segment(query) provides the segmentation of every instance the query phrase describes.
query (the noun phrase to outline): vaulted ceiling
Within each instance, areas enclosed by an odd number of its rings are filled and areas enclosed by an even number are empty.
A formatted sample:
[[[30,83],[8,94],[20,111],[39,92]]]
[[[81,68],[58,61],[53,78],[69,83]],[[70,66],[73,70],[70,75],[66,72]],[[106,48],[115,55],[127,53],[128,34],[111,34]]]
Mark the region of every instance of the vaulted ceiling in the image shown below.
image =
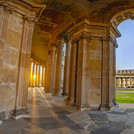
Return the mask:
[[[45,64],[48,53],[48,46],[56,33],[57,33],[61,30],[65,30],[67,28],[72,24],[73,24],[77,23],[83,19],[87,19],[91,21],[98,22],[103,21],[103,23],[104,23],[115,14],[122,10],[127,9],[134,7],[134,0],[31,0],[32,2],[40,4],[46,5],[46,7],[41,16],[38,22],[35,26],[33,38],[32,53],[32,57],[43,64]]]

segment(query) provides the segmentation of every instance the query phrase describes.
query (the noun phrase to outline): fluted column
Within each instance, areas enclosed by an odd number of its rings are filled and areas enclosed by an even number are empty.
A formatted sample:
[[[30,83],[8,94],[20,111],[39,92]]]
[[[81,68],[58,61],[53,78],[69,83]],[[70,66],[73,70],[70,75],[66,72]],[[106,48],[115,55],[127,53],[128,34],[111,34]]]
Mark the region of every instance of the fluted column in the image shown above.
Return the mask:
[[[69,77],[69,69],[70,61],[71,47],[71,38],[69,37],[67,37],[66,42],[66,50],[65,63],[64,73],[64,77],[63,90],[63,95],[67,95],[68,91]]]
[[[56,71],[55,84],[55,88],[53,96],[58,95],[60,91],[61,85],[62,71],[62,53],[64,44],[64,40],[62,39],[60,39],[58,43],[57,59],[56,67]]]

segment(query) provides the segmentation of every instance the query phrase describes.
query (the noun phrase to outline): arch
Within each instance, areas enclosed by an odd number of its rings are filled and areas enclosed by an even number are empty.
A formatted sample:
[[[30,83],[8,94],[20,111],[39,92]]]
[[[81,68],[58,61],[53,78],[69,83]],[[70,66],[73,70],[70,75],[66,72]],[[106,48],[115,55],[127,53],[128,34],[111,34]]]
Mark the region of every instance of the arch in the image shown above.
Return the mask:
[[[120,12],[113,16],[110,22],[110,24],[111,22],[113,26],[118,27],[119,24],[124,21],[128,19],[134,20],[134,9],[127,9],[129,10],[125,10]]]

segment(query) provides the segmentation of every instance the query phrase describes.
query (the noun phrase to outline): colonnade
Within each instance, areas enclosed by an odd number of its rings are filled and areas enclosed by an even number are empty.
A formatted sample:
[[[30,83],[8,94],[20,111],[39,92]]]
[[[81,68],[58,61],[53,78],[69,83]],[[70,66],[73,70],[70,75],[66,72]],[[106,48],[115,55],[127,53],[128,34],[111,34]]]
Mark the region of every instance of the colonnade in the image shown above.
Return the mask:
[[[119,88],[130,88],[134,87],[134,77],[116,77],[116,87]]]
[[[30,63],[30,70],[29,74],[30,72],[29,77],[29,86],[34,87],[44,87],[45,85],[45,66],[44,66],[37,62],[33,60],[31,60]]]
[[[69,73],[70,62],[71,44],[71,39],[68,35],[64,35],[59,38],[58,37],[57,44],[55,44],[51,45],[51,47],[49,51],[49,54],[47,58],[46,72],[45,87],[45,92],[50,92],[54,91],[53,96],[61,95],[67,95],[68,91]],[[66,55],[64,58],[63,53],[63,48],[65,43],[66,45]],[[61,87],[63,83],[63,89],[61,92]],[[63,71],[63,64],[65,64],[64,69]],[[65,62],[64,60],[65,57]],[[64,76],[63,74],[64,71]],[[64,62],[66,63],[63,63]]]

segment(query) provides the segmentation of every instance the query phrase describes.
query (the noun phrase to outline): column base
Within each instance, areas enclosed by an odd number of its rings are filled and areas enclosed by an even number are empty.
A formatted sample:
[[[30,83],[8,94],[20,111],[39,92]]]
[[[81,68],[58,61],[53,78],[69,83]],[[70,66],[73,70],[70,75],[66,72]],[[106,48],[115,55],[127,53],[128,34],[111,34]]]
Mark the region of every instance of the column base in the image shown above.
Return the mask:
[[[81,111],[90,110],[90,106],[84,105],[74,104],[74,105],[77,109]]]
[[[63,96],[59,93],[53,93],[52,96],[56,97],[60,97]]]
[[[46,90],[45,93],[49,93],[51,92]]]
[[[82,111],[89,110],[93,111],[97,111],[100,110],[100,104],[94,104],[84,105],[74,104],[76,108],[80,109]]]
[[[68,97],[65,99],[64,100],[65,102],[69,104],[70,104],[70,98]]]
[[[23,118],[29,118],[30,116],[29,117],[29,113],[27,109],[28,108],[24,109],[19,109],[14,111],[12,117],[13,119],[17,120]]]
[[[100,106],[100,110],[104,111],[108,111],[112,109],[111,108],[108,104],[104,104]]]
[[[67,93],[62,93],[63,96],[67,96]]]

